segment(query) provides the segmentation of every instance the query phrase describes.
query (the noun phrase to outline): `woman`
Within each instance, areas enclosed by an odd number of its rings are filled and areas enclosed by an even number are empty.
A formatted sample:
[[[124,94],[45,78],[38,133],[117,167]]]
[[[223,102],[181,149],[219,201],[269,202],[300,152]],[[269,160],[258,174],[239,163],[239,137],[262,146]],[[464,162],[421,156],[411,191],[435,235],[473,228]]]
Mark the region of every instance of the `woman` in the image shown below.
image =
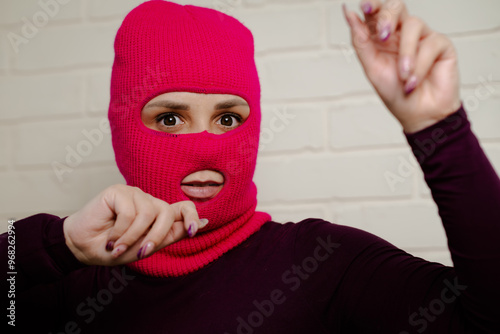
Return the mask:
[[[455,267],[451,268],[417,259],[369,233],[315,219],[284,225],[274,223],[266,213],[256,212],[256,189],[253,180],[260,128],[260,87],[253,57],[252,33],[236,20],[214,10],[153,0],[137,7],[125,19],[116,37],[109,115],[117,164],[128,183],[108,188],[79,211],[65,218],[39,214],[16,223],[16,330],[71,333],[138,332],[179,333],[467,333],[498,333],[498,261],[500,251],[496,237],[500,229],[500,182],[471,131],[459,97],[456,53],[450,41],[407,13],[401,1],[380,2],[373,0],[363,2],[364,21],[344,8],[355,48],[368,78],[392,114],[400,121],[434,195],[448,238]],[[2,247],[7,250],[8,235],[2,235]]]

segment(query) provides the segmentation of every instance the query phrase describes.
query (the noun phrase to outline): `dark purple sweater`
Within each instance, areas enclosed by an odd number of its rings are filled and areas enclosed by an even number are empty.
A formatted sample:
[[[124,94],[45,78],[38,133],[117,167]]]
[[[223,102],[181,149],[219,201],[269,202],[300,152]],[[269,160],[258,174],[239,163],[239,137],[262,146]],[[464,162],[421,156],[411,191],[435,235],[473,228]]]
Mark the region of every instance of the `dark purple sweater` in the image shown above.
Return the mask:
[[[144,276],[125,267],[86,266],[79,263],[65,245],[62,226],[64,219],[45,214],[36,215],[15,223],[16,270],[15,281],[15,327],[19,332],[32,333],[204,333],[229,334],[272,333],[378,333],[385,334],[424,333],[500,333],[500,181],[471,130],[463,109],[446,119],[407,138],[423,170],[445,228],[454,264],[453,268],[416,258],[375,236],[360,230],[315,219],[285,224],[269,222],[242,244],[209,265],[189,275],[172,278],[156,278]],[[3,234],[0,239],[5,262],[7,247],[7,235]]]

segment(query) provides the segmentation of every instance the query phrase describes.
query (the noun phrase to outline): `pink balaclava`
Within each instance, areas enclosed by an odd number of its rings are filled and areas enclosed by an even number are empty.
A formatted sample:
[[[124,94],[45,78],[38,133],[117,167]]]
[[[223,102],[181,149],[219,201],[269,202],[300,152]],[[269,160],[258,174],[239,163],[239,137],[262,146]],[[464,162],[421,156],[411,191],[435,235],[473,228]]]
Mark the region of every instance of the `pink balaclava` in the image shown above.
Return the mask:
[[[169,203],[189,200],[181,189],[181,181],[188,175],[199,170],[213,170],[223,174],[225,181],[223,188],[215,198],[205,202],[195,204],[200,217],[209,219],[208,225],[193,238],[186,238],[159,251],[147,258],[128,264],[131,268],[147,275],[163,277],[184,275],[203,267],[244,241],[271,218],[268,214],[256,211],[256,187],[252,180],[256,164],[261,117],[259,80],[255,65],[252,33],[236,19],[211,9],[188,5],[184,6],[161,0],[153,0],[142,4],[128,14],[118,31],[115,42],[115,59],[112,73],[109,117],[112,130],[112,138],[117,164],[128,185],[135,186],[152,195]],[[206,132],[191,134],[170,134],[149,129],[141,122],[141,110],[146,103],[157,95],[174,91],[190,92],[208,94],[231,94],[239,96],[246,100],[250,107],[250,116],[241,126],[226,133],[217,135]]]

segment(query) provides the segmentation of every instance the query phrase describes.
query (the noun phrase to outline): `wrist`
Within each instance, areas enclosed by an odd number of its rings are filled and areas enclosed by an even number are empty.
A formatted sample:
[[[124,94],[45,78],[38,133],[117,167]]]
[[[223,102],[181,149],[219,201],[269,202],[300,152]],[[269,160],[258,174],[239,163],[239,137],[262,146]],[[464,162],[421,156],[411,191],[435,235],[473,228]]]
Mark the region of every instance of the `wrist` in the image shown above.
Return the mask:
[[[86,264],[84,255],[83,254],[75,244],[72,239],[70,235],[69,231],[71,224],[71,222],[75,219],[74,215],[70,215],[64,220],[63,227],[63,232],[65,240],[65,243],[68,248],[75,257],[76,259],[82,263]]]
[[[443,110],[439,112],[434,112],[428,117],[424,119],[418,119],[406,122],[401,122],[405,134],[413,134],[423,130],[430,127],[446,118],[456,112],[461,108],[462,104],[460,100],[457,101],[447,108],[443,108]]]

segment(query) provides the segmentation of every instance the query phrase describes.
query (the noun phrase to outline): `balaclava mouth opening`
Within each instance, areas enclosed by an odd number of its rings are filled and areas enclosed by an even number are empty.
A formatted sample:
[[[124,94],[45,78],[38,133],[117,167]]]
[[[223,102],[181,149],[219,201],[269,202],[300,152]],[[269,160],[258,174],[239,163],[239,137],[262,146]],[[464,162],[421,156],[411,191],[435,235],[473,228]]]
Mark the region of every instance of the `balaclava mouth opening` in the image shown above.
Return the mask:
[[[129,267],[147,275],[163,277],[184,275],[201,268],[244,241],[271,218],[268,214],[255,211],[257,203],[257,190],[252,180],[255,170],[260,130],[260,85],[254,59],[254,47],[252,33],[237,20],[220,12],[211,9],[188,5],[184,6],[161,0],[153,0],[140,5],[128,14],[118,31],[115,41],[115,58],[112,72],[109,116],[112,132],[112,140],[117,164],[128,185],[135,186],[152,195],[169,203],[189,200],[181,189],[181,181],[189,174],[203,170],[212,170],[222,173],[225,179],[223,188],[215,198],[205,202],[195,202],[200,218],[208,218],[210,223],[193,238],[186,238],[159,251],[148,258],[131,263]],[[174,91],[213,94],[230,94],[239,96],[247,101],[250,107],[250,114],[246,121],[237,128],[219,135],[206,132],[189,134],[170,134],[149,129],[141,121],[141,110],[148,101],[161,94]]]

